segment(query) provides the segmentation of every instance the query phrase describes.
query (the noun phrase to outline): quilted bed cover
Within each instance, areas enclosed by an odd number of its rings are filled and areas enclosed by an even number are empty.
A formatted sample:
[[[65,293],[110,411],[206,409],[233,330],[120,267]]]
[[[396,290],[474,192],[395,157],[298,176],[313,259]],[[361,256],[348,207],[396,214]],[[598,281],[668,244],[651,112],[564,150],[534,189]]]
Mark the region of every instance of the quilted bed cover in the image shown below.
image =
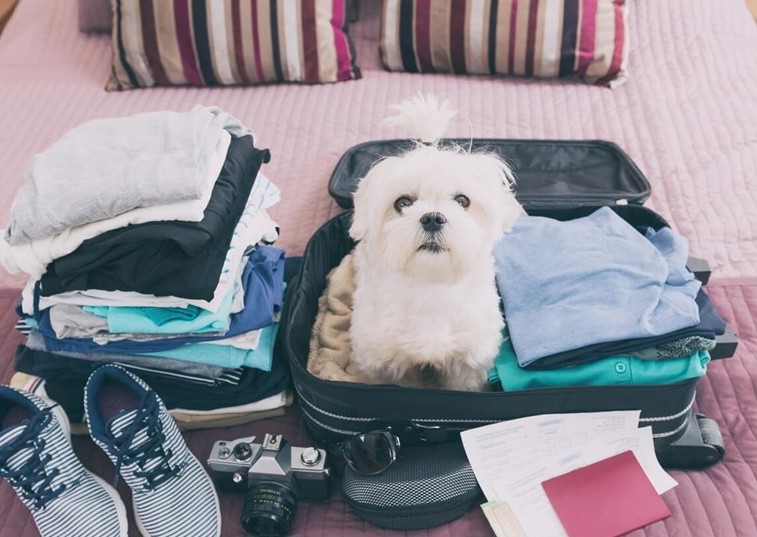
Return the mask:
[[[11,205],[33,154],[47,147],[69,129],[86,120],[161,109],[188,110],[198,103],[223,107],[255,130],[260,146],[270,148],[273,157],[265,172],[281,187],[283,202],[271,212],[282,228],[280,244],[291,255],[299,255],[312,231],[340,210],[327,194],[327,181],[339,157],[353,144],[379,138],[404,137],[407,133],[380,126],[388,106],[419,90],[447,97],[461,112],[449,134],[462,137],[603,139],[615,142],[629,154],[653,184],[649,205],[689,239],[691,254],[708,259],[714,269],[709,292],[725,318],[737,331],[741,342],[735,358],[712,363],[698,390],[696,409],[719,421],[728,453],[722,463],[703,471],[671,472],[680,485],[663,496],[674,516],[632,533],[636,536],[757,536],[757,191],[757,27],[743,0],[680,0],[630,1],[630,81],[616,91],[567,81],[390,73],[382,70],[378,58],[379,21],[377,0],[361,2],[360,20],[351,27],[363,80],[322,86],[279,85],[253,88],[192,89],[188,88],[154,89],[112,93],[103,91],[110,67],[110,42],[108,36],[80,34],[76,29],[76,0],[22,0],[0,40],[0,223],[7,223]],[[399,535],[372,527],[353,515],[335,494],[330,504],[300,504],[292,536]],[[298,445],[309,442],[295,407],[284,417],[233,428],[187,433],[187,442],[200,460],[206,456],[214,440],[281,432]],[[24,278],[0,272],[0,382],[10,381],[13,354],[22,337],[13,331],[13,306]],[[26,537],[39,535],[30,516],[5,482],[0,483],[0,537]],[[433,536],[490,535],[487,522],[476,508],[450,525],[411,534]],[[73,441],[86,466],[111,481],[112,470],[103,454],[86,438]],[[242,497],[223,493],[224,536],[243,536],[238,520]]]

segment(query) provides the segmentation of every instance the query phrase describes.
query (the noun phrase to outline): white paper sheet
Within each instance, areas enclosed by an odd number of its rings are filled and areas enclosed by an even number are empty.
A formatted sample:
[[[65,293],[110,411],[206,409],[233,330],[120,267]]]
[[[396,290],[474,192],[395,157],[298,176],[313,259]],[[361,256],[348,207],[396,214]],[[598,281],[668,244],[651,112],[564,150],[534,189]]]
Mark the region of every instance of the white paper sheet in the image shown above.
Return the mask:
[[[494,517],[491,510],[499,504],[507,504],[526,535],[544,537],[565,537],[566,533],[541,486],[543,481],[629,450],[633,451],[657,492],[661,494],[678,484],[659,465],[655,455],[651,427],[637,428],[640,411],[623,411],[577,414],[542,415],[504,422],[466,431],[461,434],[463,444],[479,484],[491,505],[483,511]]]

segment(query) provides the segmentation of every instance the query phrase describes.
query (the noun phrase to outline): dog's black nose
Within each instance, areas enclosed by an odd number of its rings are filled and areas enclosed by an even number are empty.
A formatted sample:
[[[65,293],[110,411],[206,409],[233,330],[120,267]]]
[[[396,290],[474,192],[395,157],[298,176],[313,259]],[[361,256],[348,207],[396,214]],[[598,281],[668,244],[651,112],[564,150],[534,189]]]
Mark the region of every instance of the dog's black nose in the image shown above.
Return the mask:
[[[447,221],[446,217],[442,213],[436,212],[430,212],[425,214],[420,218],[420,222],[424,230],[431,232],[435,232],[439,230]]]

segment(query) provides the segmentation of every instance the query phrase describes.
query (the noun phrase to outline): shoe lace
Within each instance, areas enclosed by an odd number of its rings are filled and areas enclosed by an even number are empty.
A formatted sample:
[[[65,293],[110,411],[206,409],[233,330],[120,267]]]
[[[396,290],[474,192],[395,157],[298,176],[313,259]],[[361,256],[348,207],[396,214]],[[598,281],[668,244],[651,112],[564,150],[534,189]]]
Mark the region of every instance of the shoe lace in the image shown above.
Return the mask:
[[[165,435],[159,418],[157,398],[153,392],[149,392],[144,399],[137,410],[131,423],[117,434],[110,432],[109,450],[117,456],[113,487],[117,486],[121,466],[135,464],[140,469],[133,472],[135,477],[145,479],[144,490],[153,490],[158,486],[179,473],[185,465],[181,463],[171,466],[169,462],[170,458],[173,454],[172,450],[164,448]],[[144,431],[146,439],[137,445],[132,445],[139,431]],[[145,469],[152,463],[152,468]]]
[[[51,409],[46,409],[37,413],[29,422],[22,433],[15,439],[6,445],[0,447],[0,476],[8,480],[13,487],[17,488],[24,499],[31,501],[36,509],[44,508],[46,504],[57,497],[65,491],[67,487],[64,483],[54,488],[51,483],[60,473],[59,468],[53,468],[48,471],[48,465],[53,457],[48,453],[44,453],[46,442],[44,438],[40,438],[39,433],[52,421],[52,414]],[[21,466],[14,470],[9,467],[10,458],[14,455],[25,449],[31,450],[31,454]]]

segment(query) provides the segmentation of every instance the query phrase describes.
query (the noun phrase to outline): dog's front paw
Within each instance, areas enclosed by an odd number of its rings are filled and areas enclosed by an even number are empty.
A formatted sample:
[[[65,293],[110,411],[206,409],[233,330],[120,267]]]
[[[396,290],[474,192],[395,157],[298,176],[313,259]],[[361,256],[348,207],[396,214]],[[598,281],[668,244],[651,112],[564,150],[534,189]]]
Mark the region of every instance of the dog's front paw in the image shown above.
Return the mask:
[[[468,367],[463,367],[457,371],[450,371],[447,376],[447,381],[444,388],[453,390],[466,391],[489,391],[491,387],[488,381],[487,371],[483,371]]]

